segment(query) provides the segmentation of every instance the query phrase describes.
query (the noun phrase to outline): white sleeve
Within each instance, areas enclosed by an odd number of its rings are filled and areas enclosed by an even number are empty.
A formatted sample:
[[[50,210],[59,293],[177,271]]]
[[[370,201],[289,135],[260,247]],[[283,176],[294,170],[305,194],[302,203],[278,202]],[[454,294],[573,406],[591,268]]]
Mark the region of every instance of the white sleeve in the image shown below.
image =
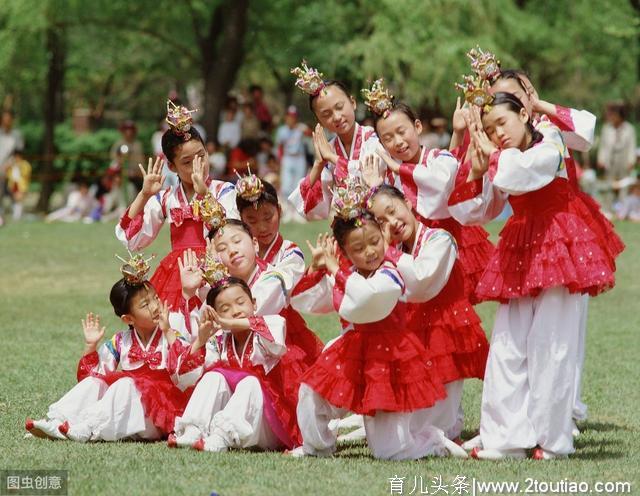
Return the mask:
[[[508,198],[508,194],[498,189],[489,179],[487,173],[482,178],[471,182],[467,182],[455,187],[449,199],[449,212],[453,218],[464,225],[482,225],[497,217],[503,210]]]
[[[355,272],[348,275],[343,272],[336,273],[336,285],[334,289],[334,294],[337,290],[338,295],[334,295],[334,301],[339,302],[338,314],[347,321],[355,324],[377,322],[390,315],[404,291],[404,284],[402,278],[396,269],[391,264],[384,264],[372,277],[366,278]]]
[[[298,246],[292,243],[291,245],[286,248],[280,260],[274,263],[273,270],[284,275],[284,280],[289,284],[286,288],[287,292],[291,292],[303,276],[306,269],[305,265],[304,254]]]
[[[121,241],[128,250],[135,251],[140,250],[148,246],[157,236],[165,221],[165,216],[161,204],[161,199],[164,195],[169,194],[169,190],[163,190],[149,199],[146,204],[142,212],[132,219],[128,215],[129,209],[125,212],[116,226],[115,231],[117,239]]]
[[[496,172],[492,182],[499,189],[511,195],[521,195],[525,193],[541,189],[551,183],[561,171],[566,178],[566,170],[563,169],[565,149],[561,134],[558,128],[552,125],[547,125],[538,129],[543,135],[542,141],[523,152],[516,148],[510,148],[499,152]]]
[[[269,373],[277,364],[282,356],[286,353],[287,349],[285,342],[286,336],[286,322],[284,318],[278,315],[270,315],[260,318],[254,317],[250,319],[252,325],[254,345],[251,357],[251,362],[256,365],[263,365],[265,373]]]
[[[304,275],[291,300],[291,305],[296,311],[313,314],[324,314],[334,312],[333,301],[333,289],[335,282],[333,276],[325,272],[318,272]]]
[[[406,288],[407,302],[422,302],[427,301],[437,296],[447,283],[457,257],[457,251],[455,242],[450,234],[442,229],[431,229],[426,234],[427,238],[421,247],[418,255],[415,259],[409,254],[402,254],[397,263],[397,268],[404,280]]]
[[[295,190],[289,195],[288,199],[294,206],[299,214],[310,220],[318,220],[328,218],[333,196],[332,189],[334,184],[332,164],[326,164],[321,172],[320,178],[311,187],[308,175],[300,181]]]
[[[288,304],[288,298],[287,287],[292,285],[287,279],[286,275],[276,272],[278,271],[268,270],[261,274],[259,278],[251,289],[256,302],[256,314],[261,316],[279,314]]]

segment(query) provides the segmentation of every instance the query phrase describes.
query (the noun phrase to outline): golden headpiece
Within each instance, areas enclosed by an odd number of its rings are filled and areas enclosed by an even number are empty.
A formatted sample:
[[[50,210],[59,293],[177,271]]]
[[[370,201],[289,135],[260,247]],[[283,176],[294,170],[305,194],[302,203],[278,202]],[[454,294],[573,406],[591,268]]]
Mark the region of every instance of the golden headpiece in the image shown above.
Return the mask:
[[[297,78],[295,85],[304,92],[312,96],[316,96],[325,86],[323,78],[323,74],[314,68],[308,67],[305,60],[303,60],[300,67],[292,68],[290,72],[296,76]]]
[[[252,174],[249,167],[247,176],[242,176],[236,172],[238,179],[235,186],[237,194],[240,197],[244,200],[253,203],[256,209],[257,207],[257,202],[264,190],[264,186],[260,178],[254,174]]]
[[[370,89],[363,89],[361,90],[366,106],[375,114],[386,117],[390,111],[393,105],[393,95],[391,95],[388,89],[384,87],[383,80],[381,77],[375,81]]]
[[[183,106],[177,105],[170,100],[167,100],[167,112],[166,121],[174,132],[175,133],[182,136],[185,141],[191,140],[191,136],[189,132],[193,123],[193,118],[191,114],[197,111],[197,109],[190,110]]]
[[[465,99],[468,103],[475,105],[481,108],[484,112],[488,112],[495,97],[489,92],[490,86],[488,81],[477,76],[466,75],[468,76],[463,76],[463,83],[456,83],[455,85],[457,89],[463,91]]]
[[[336,216],[346,221],[361,217],[365,212],[365,207],[368,191],[367,187],[363,184],[359,177],[348,177],[343,184],[334,189],[333,194],[332,206],[335,211]]]
[[[137,286],[143,284],[146,280],[146,276],[150,269],[149,262],[156,256],[154,255],[145,260],[143,253],[139,253],[135,255],[128,251],[129,257],[128,261],[116,254],[116,257],[125,264],[121,266],[121,272],[126,283],[133,286]]]
[[[226,212],[224,208],[210,192],[207,192],[205,196],[202,199],[194,198],[191,204],[194,217],[199,218],[213,230],[217,229],[225,225],[226,221]]]
[[[492,52],[484,51],[478,46],[472,49],[467,53],[467,55],[471,61],[471,69],[482,79],[491,81],[500,74],[500,62]]]
[[[217,258],[210,253],[206,253],[201,269],[203,277],[212,288],[220,286],[227,282],[230,277],[227,267]]]

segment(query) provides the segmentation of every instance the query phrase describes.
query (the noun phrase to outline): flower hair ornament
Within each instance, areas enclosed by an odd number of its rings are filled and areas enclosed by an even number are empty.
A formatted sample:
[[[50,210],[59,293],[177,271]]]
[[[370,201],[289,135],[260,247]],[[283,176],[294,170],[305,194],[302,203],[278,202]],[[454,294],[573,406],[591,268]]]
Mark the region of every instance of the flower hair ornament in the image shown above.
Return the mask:
[[[466,75],[468,76],[463,76],[463,83],[456,83],[455,87],[463,92],[466,101],[471,104],[480,107],[485,113],[491,110],[491,105],[495,97],[489,92],[490,86],[488,81],[478,76]]]
[[[201,220],[213,230],[223,227],[226,223],[226,211],[219,201],[215,198],[211,192],[207,192],[202,198],[194,198],[191,203],[192,212],[194,217]]]
[[[326,87],[323,78],[323,74],[316,69],[308,66],[304,59],[301,63],[301,67],[292,68],[290,72],[296,76],[297,79],[294,85],[304,92],[312,96],[316,96]]]
[[[236,171],[238,179],[235,186],[238,197],[239,196],[244,200],[253,203],[254,208],[258,209],[258,200],[264,191],[264,186],[260,178],[251,172],[250,168],[248,166],[248,173],[246,176],[242,176]]]
[[[197,109],[190,110],[183,106],[177,105],[170,100],[167,100],[167,112],[166,121],[174,133],[182,137],[185,142],[191,140],[191,135],[189,132],[193,123],[192,113],[197,112]]]
[[[370,89],[362,89],[361,91],[366,105],[372,113],[379,115],[385,118],[389,115],[390,111],[393,106],[393,96],[385,86],[382,78],[375,81]]]
[[[155,257],[155,253],[148,258],[146,260],[141,252],[134,255],[128,250],[129,260],[126,260],[116,254],[116,258],[123,262],[123,264],[120,269],[126,284],[133,286],[138,286],[144,284],[146,281],[146,276],[150,269],[149,262]]]
[[[222,286],[229,281],[230,275],[226,266],[217,258],[211,254],[207,252],[200,268],[202,273],[203,277],[212,288]]]
[[[342,185],[335,188],[333,194],[332,206],[335,212],[335,216],[347,221],[356,219],[356,226],[361,227],[362,223],[362,217],[366,211],[365,206],[368,190],[359,177],[349,177]]]
[[[500,62],[492,52],[484,51],[478,46],[472,49],[467,53],[467,55],[471,61],[471,69],[482,79],[492,81],[500,74]]]

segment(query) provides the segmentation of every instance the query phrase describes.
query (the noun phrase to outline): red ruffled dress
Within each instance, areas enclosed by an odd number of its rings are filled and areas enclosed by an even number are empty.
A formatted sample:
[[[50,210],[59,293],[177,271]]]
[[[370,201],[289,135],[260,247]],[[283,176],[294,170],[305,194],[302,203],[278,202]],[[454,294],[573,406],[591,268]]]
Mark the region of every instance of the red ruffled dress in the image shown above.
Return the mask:
[[[135,336],[125,336],[125,334],[136,332],[130,330],[117,333],[106,345],[109,349],[113,358],[112,368],[124,365],[124,358],[121,344],[124,339],[131,339],[131,345],[126,351],[126,365],[132,367],[136,367],[123,370],[106,370],[100,371],[100,359],[97,351],[83,356],[78,363],[77,374],[78,382],[89,376],[103,380],[109,385],[124,377],[132,378],[140,395],[145,415],[165,436],[173,431],[175,418],[182,415],[190,396],[181,391],[174,383],[163,361],[164,338],[161,331],[157,329],[147,351],[143,350]],[[168,358],[168,352],[164,353]]]
[[[331,344],[304,375],[301,380],[334,406],[365,415],[375,415],[376,410],[395,412],[408,412],[433,406],[435,402],[446,397],[446,390],[435,366],[427,364],[424,359],[425,351],[423,345],[407,323],[407,304],[399,301],[388,316],[377,322],[357,324],[342,323],[352,328]],[[356,275],[340,271],[336,274],[334,292],[334,306],[339,312],[349,277]],[[397,272],[391,271],[391,277],[400,278]]]

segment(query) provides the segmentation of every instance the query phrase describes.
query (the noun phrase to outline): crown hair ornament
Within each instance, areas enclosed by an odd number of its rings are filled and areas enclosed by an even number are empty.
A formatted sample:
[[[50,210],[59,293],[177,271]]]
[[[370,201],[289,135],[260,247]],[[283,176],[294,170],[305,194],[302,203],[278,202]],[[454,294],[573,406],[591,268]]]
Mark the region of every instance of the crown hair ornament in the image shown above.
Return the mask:
[[[223,227],[226,223],[226,213],[225,209],[217,199],[213,195],[209,190],[202,198],[194,198],[191,203],[192,210],[194,217],[200,219],[212,229],[214,230]]]
[[[212,288],[221,286],[228,282],[230,275],[226,266],[216,257],[210,253],[206,253],[204,260],[202,262],[200,269],[202,273],[203,277]]]
[[[366,105],[372,113],[379,115],[386,119],[393,106],[393,97],[388,88],[385,87],[383,77],[374,82],[370,89],[362,89],[361,91]]]
[[[336,216],[346,221],[356,219],[356,224],[359,228],[362,224],[361,218],[366,211],[365,206],[368,190],[359,177],[348,177],[343,185],[336,187],[333,192],[333,196],[332,205]]]
[[[254,204],[254,208],[258,208],[257,200],[258,200],[264,191],[264,185],[259,177],[251,172],[250,167],[248,167],[248,173],[246,176],[242,176],[235,170],[238,180],[235,186],[238,197],[239,196],[244,200]]]
[[[468,76],[463,76],[463,83],[456,83],[455,87],[463,92],[466,101],[471,104],[480,107],[485,113],[491,110],[491,104],[493,103],[494,97],[489,91],[490,85],[488,81],[478,76],[466,75]]]
[[[316,96],[326,87],[323,78],[323,74],[316,69],[308,66],[305,60],[302,60],[301,67],[292,68],[290,72],[296,76],[297,79],[294,85],[304,92],[312,96]]]
[[[189,132],[193,123],[193,118],[191,114],[198,111],[198,109],[190,110],[183,106],[177,105],[170,100],[167,100],[167,112],[166,121],[175,134],[183,137],[184,141],[188,141],[192,138]]]
[[[150,269],[149,262],[157,255],[153,254],[149,258],[145,259],[143,253],[138,253],[134,255],[128,249],[129,260],[126,260],[116,254],[116,258],[123,262],[123,264],[120,269],[126,284],[133,286],[143,285],[146,280],[146,276]]]
[[[500,74],[500,62],[493,53],[487,51],[483,51],[477,44],[476,48],[472,48],[467,54],[467,55],[471,61],[471,68],[481,79],[485,79],[491,81]]]

